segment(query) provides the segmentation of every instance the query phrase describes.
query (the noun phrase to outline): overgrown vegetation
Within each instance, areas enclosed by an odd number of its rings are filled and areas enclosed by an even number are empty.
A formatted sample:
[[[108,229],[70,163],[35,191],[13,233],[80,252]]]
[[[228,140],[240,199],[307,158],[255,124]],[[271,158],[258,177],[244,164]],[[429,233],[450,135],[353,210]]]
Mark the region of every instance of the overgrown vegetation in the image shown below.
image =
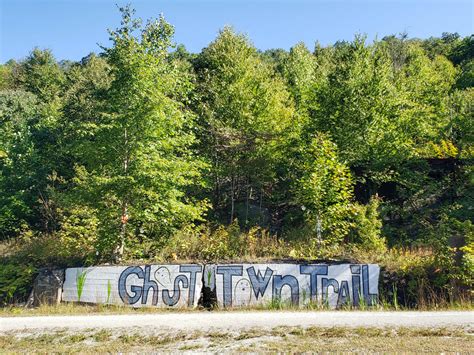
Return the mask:
[[[129,7],[122,8],[122,26],[110,32],[111,45],[76,62],[57,62],[50,51],[35,48],[27,58],[0,65],[0,235],[2,250],[0,273],[0,303],[25,298],[37,267],[84,265],[107,262],[194,260],[339,259],[378,263],[387,270],[385,300],[412,306],[455,302],[472,297],[474,266],[473,186],[474,182],[473,70],[474,38],[444,33],[441,38],[411,39],[404,35],[387,37],[369,44],[360,34],[351,42],[339,42],[327,47],[316,45],[313,53],[301,42],[289,50],[258,51],[246,36],[225,27],[203,52],[194,55],[172,42],[174,28],[161,17],[143,24]]]

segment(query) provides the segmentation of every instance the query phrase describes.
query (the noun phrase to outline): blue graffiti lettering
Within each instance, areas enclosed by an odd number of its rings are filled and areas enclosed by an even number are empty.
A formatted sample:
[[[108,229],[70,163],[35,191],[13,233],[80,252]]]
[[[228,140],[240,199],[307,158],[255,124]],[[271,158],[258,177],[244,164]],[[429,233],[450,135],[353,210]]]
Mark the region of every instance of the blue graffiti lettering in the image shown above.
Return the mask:
[[[328,302],[328,289],[330,286],[333,287],[334,294],[339,292],[339,285],[337,280],[333,278],[327,279],[329,278],[322,278],[322,299],[324,303]]]
[[[350,297],[349,286],[348,281],[342,281],[341,283],[336,307],[339,308],[344,305],[347,305],[350,301]]]
[[[352,301],[354,306],[359,306],[360,302],[360,265],[351,265],[350,267],[352,275],[352,287],[353,301]]]
[[[141,303],[146,305],[148,298],[149,291],[151,288],[153,293],[152,300],[152,305],[157,305],[158,301],[158,296],[159,290],[158,285],[156,281],[150,279],[151,275],[151,266],[147,265],[146,267],[145,265],[145,274],[143,286],[143,291]]]
[[[183,272],[190,273],[189,291],[188,300],[188,306],[193,306],[194,304],[195,290],[197,278],[197,273],[201,273],[202,271],[202,266],[200,265],[180,265],[180,269],[179,267],[180,272]]]
[[[170,296],[170,291],[166,289],[167,290],[163,290],[162,294],[162,298],[164,303],[169,306],[173,306],[177,304],[180,298],[180,284],[179,286],[180,282],[183,288],[187,288],[189,287],[188,278],[184,275],[180,275],[176,277],[174,281],[174,285],[173,296]]]
[[[370,293],[369,282],[369,270],[368,265],[363,265],[362,268],[363,291],[364,299],[365,303],[369,306],[370,306],[374,305],[377,301],[377,294],[372,294]]]
[[[256,299],[258,299],[260,295],[263,297],[273,273],[273,270],[268,267],[266,269],[263,277],[259,269],[256,275],[254,267],[248,267],[247,271]]]
[[[233,299],[232,290],[232,276],[242,276],[243,270],[243,265],[220,265],[222,266],[217,266],[216,270],[216,274],[220,274],[223,275],[223,305],[226,307],[232,305],[232,297]]]
[[[136,275],[140,279],[145,279],[145,274],[142,268],[138,266],[130,266],[123,271],[120,276],[118,286],[119,295],[121,299],[124,303],[132,305],[138,302],[142,296],[143,291],[143,287],[134,285],[131,285],[131,294],[128,293],[127,288],[127,278],[131,275]]]
[[[328,266],[326,265],[300,265],[300,273],[302,274],[306,274],[310,275],[310,297],[312,301],[316,301],[317,295],[317,276],[320,275],[327,275],[328,273]]]
[[[274,275],[273,278],[273,296],[272,294],[274,300],[281,300],[282,287],[289,286],[291,290],[291,302],[294,306],[299,304],[299,284],[297,279],[295,276],[289,275],[284,276],[278,275]]]

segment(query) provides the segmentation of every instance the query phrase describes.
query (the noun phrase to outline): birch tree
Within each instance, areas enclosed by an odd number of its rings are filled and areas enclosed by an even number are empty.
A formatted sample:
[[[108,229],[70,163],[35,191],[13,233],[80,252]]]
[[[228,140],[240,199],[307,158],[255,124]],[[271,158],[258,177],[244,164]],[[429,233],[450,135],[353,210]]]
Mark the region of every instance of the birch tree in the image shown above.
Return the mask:
[[[167,58],[169,49],[172,45],[173,27],[162,17],[149,21],[143,26],[140,19],[133,18],[133,10],[127,7],[120,9],[122,13],[122,27],[109,32],[113,47],[104,48],[113,80],[104,96],[104,102],[96,120],[87,122],[87,129],[91,132],[88,141],[82,146],[85,164],[76,168],[78,188],[85,202],[96,210],[99,216],[101,233],[99,249],[106,253],[112,253],[116,260],[122,257],[126,244],[133,245],[134,238],[165,236],[184,223],[199,218],[203,209],[203,204],[186,200],[185,188],[195,182],[199,183],[201,163],[190,151],[189,146],[195,141],[192,132],[193,118],[176,98],[181,90],[186,90],[187,86],[182,84],[182,76],[177,68]]]

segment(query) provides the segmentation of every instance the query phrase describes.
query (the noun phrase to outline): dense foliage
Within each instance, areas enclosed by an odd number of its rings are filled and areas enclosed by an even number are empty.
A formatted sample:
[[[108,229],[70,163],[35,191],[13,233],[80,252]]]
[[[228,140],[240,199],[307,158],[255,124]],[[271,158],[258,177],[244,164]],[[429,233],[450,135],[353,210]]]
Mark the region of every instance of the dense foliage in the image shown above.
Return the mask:
[[[29,261],[35,267],[56,263],[63,264],[158,258],[177,259],[184,258],[215,259],[244,257],[319,258],[347,255],[347,250],[364,250],[382,254],[391,248],[416,247],[429,248],[443,285],[468,289],[472,284],[474,269],[474,172],[473,168],[474,148],[474,35],[463,38],[456,34],[443,34],[441,38],[410,39],[405,35],[387,37],[369,44],[364,36],[325,47],[316,44],[313,53],[301,42],[289,50],[258,51],[247,37],[227,27],[199,54],[188,53],[182,45],[175,47],[172,40],[174,28],[161,17],[143,24],[128,7],[122,9],[121,27],[109,32],[112,45],[77,62],[57,62],[49,50],[34,49],[26,59],[0,65],[0,238],[10,249],[1,263]],[[11,286],[0,292],[13,296]],[[0,280],[10,268],[1,267]],[[35,271],[25,264],[29,276]]]

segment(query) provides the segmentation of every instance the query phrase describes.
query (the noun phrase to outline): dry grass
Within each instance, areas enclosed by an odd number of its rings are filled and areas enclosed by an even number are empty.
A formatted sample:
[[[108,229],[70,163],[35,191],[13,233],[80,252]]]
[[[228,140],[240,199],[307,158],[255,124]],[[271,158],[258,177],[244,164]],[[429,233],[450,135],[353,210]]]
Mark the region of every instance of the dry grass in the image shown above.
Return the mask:
[[[254,329],[237,332],[165,332],[136,329],[102,330],[98,331],[93,329],[81,332],[56,331],[48,333],[40,333],[11,332],[0,336],[0,348],[5,353],[24,352],[65,352],[69,353],[116,352],[184,351],[233,352],[279,352],[283,351],[294,352],[339,352],[343,351],[366,352],[380,352],[391,351],[415,353],[426,352],[464,352],[473,346],[473,334],[461,329],[430,329],[388,328],[383,329],[371,328],[317,328],[281,327],[272,329]]]
[[[416,267],[424,266],[433,261],[435,254],[432,248],[428,247],[416,247],[390,248],[383,252],[377,252],[354,246],[350,248],[344,249],[342,257],[354,260],[360,263],[370,263],[379,264],[389,271],[407,270]]]
[[[21,316],[37,316],[60,315],[106,314],[134,314],[180,312],[185,312],[202,311],[202,308],[169,308],[147,307],[134,308],[127,306],[112,305],[94,304],[62,303],[57,305],[43,305],[33,308],[27,308],[20,306],[13,306],[0,308],[0,317]]]
[[[22,306],[12,306],[0,308],[0,317],[31,316],[66,315],[82,315],[86,314],[90,315],[97,314],[105,315],[124,314],[142,314],[184,312],[196,312],[208,310],[202,307],[190,308],[185,307],[181,308],[169,308],[147,307],[134,308],[128,306],[96,304],[61,303],[57,305],[43,305],[33,308],[26,308]],[[328,309],[327,305],[316,303],[310,303],[304,306],[298,307],[289,303],[279,302],[272,302],[265,305],[258,305],[245,307],[227,308],[213,308],[212,311],[221,312],[261,311],[276,310],[307,311],[326,311],[330,310],[336,312],[340,310]],[[341,308],[340,311],[366,311],[370,312],[385,311],[411,311],[414,309],[404,308],[395,308],[392,304],[384,303],[371,307],[367,307],[362,303],[358,308],[349,306]],[[467,300],[464,302],[448,303],[431,307],[426,307],[426,311],[467,310],[474,310],[472,300]]]

